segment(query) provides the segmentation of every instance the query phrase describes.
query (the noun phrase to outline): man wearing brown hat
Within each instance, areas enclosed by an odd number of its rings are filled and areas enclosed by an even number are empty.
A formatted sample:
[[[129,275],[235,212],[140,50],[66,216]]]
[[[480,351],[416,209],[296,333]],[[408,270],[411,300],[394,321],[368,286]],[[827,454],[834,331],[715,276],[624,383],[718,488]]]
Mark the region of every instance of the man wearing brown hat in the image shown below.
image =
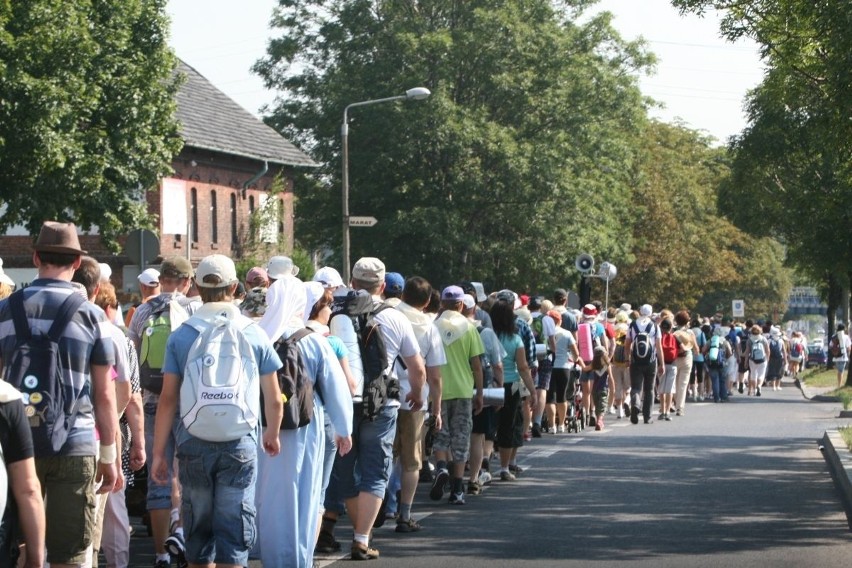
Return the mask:
[[[12,311],[22,308],[31,332],[46,335],[56,319],[62,320],[62,306],[77,306],[61,333],[59,344],[59,373],[64,385],[49,385],[57,376],[25,375],[19,388],[25,393],[25,407],[34,435],[36,466],[45,496],[47,561],[54,567],[77,566],[84,562],[94,529],[95,483],[100,483],[99,494],[113,491],[117,480],[115,439],[118,426],[114,389],[109,373],[114,361],[112,339],[103,333],[106,323],[102,309],[77,297],[70,281],[84,254],[73,223],[44,222],[34,249],[33,262],[38,271],[38,278],[28,287],[0,303],[0,356],[5,364],[4,378],[14,383],[25,369],[15,363],[18,341]],[[49,398],[42,394],[58,388],[65,391],[66,416],[73,423],[64,442],[58,449],[56,440],[49,446],[36,443],[36,435],[48,420],[46,413]],[[43,558],[37,545],[26,553]],[[100,434],[100,449],[95,445],[95,427]],[[29,565],[42,565],[35,560],[30,560]],[[66,409],[73,409],[73,418]]]
[[[181,256],[173,256],[165,259],[160,268],[159,280],[162,292],[137,308],[128,328],[128,335],[134,342],[139,353],[140,365],[144,365],[145,359],[142,348],[144,334],[151,333],[154,328],[152,323],[160,315],[168,314],[172,331],[185,321],[202,304],[198,301],[192,301],[185,296],[190,286],[193,270],[190,261]],[[174,472],[169,467],[169,483],[161,484],[150,478],[148,484],[147,506],[150,516],[156,556],[155,566],[160,567],[170,563],[170,556],[166,549],[167,538],[172,550],[179,558],[182,552],[183,544],[182,528],[170,536],[170,528],[172,503],[171,494],[171,479]],[[143,399],[145,414],[145,426],[146,448],[153,448],[154,428],[156,411],[159,400],[159,392],[146,388],[143,379]],[[172,438],[166,448],[169,465],[174,454],[174,439]],[[140,367],[140,377],[143,371]],[[178,518],[175,512],[174,519]]]
[[[385,267],[380,259],[365,256],[353,265],[351,287],[369,292],[373,299],[372,315],[386,348],[386,374],[393,375],[393,364],[399,356],[406,366],[411,389],[404,401],[389,398],[373,419],[366,418],[360,410],[355,413],[352,450],[344,456],[337,456],[326,498],[326,510],[319,540],[330,547],[336,545],[331,532],[339,512],[339,499],[344,499],[347,512],[352,520],[354,536],[350,551],[352,560],[367,560],[379,557],[379,551],[369,546],[369,536],[378,515],[387,486],[392,462],[392,447],[395,434],[398,408],[404,403],[410,410],[419,410],[423,403],[421,390],[425,380],[425,368],[416,335],[408,318],[396,309],[381,309],[383,302],[381,296],[385,286]],[[330,321],[331,334],[343,338],[350,337],[356,333],[349,317],[335,316]],[[360,355],[357,348],[350,351],[350,368],[362,369]],[[361,407],[364,378],[362,373],[357,382],[355,404]]]

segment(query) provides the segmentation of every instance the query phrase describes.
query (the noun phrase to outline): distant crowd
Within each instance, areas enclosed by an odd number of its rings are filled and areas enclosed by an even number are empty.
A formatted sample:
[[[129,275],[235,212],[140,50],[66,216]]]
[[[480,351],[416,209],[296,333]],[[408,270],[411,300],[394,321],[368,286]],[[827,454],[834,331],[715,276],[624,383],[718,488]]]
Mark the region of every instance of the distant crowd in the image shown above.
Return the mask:
[[[379,558],[372,529],[392,521],[398,533],[417,533],[422,527],[413,512],[417,483],[429,483],[429,498],[458,508],[492,482],[511,483],[524,474],[517,453],[534,438],[592,428],[603,431],[609,419],[651,424],[686,415],[690,401],[729,402],[734,395],[762,396],[780,388],[785,373],[797,380],[808,353],[807,339],[800,332],[785,333],[773,323],[693,317],[686,311],[655,311],[651,305],[610,307],[594,302],[570,310],[567,290],[557,289],[548,298],[500,290],[487,295],[481,286],[465,280],[436,290],[424,277],[388,272],[380,259],[365,256],[353,264],[349,283],[332,267],[323,267],[303,282],[291,258],[276,255],[241,278],[229,257],[211,254],[194,266],[185,257],[170,257],[137,276],[142,301],[122,315],[108,268],[82,251],[74,224],[48,221],[42,227],[32,255],[39,277],[21,291],[0,269],[0,447],[6,467],[0,469],[0,566],[96,566],[101,554],[109,567],[130,564],[130,524],[124,491],[140,469],[147,468],[147,507],[157,568],[192,565],[247,566],[250,559],[260,559],[265,567],[312,567],[317,554],[338,554],[343,548],[335,525],[344,513],[353,525],[348,555],[353,561]],[[828,345],[840,378],[850,356],[850,340],[841,324]]]

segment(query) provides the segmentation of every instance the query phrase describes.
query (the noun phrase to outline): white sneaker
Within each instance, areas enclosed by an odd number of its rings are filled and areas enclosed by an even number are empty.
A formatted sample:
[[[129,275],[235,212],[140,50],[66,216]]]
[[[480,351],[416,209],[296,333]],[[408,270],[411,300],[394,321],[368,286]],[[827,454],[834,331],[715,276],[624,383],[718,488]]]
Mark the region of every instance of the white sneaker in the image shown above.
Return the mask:
[[[564,433],[564,426],[558,426],[556,430],[557,433]]]
[[[482,470],[478,478],[478,483],[481,485],[486,485],[492,482],[492,475],[487,471]]]
[[[608,412],[610,415],[614,415],[616,414],[616,410],[614,406],[610,406],[608,410]]]
[[[623,418],[624,414],[623,410],[623,406],[619,406],[618,410],[617,411],[617,418],[619,419]]]

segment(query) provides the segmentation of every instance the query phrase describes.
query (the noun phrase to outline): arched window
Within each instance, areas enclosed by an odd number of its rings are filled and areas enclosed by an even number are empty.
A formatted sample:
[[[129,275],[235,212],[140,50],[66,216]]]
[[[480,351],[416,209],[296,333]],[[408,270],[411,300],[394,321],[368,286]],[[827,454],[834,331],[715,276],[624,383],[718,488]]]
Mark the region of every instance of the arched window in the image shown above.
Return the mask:
[[[197,189],[192,187],[191,192],[191,242],[196,243],[198,242],[198,202]]]
[[[230,209],[231,231],[231,243],[234,245],[238,243],[238,234],[237,211],[237,197],[235,193],[232,193],[230,197]]]
[[[211,243],[218,243],[218,227],[217,218],[218,214],[217,199],[216,191],[211,189],[210,193],[210,197],[211,203],[210,207],[211,221],[210,228],[211,226]]]

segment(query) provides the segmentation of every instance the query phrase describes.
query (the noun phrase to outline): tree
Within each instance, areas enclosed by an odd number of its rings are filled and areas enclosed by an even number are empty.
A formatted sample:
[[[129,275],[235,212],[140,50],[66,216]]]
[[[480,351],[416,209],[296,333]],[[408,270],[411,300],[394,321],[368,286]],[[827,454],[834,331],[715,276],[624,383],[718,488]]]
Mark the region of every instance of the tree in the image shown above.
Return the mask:
[[[171,171],[170,161],[181,145],[175,113],[175,59],[166,42],[165,0],[28,0],[24,2],[0,0],[0,212],[0,231],[22,223],[34,235],[44,219],[71,220],[83,229],[97,227],[104,241],[115,248],[117,237],[147,221],[146,190]]]
[[[652,121],[645,132],[632,203],[632,212],[624,229],[632,232],[636,262],[626,265],[611,285],[611,296],[649,303],[675,310],[685,308],[705,315],[721,311],[729,313],[732,299],[744,299],[750,315],[768,316],[778,311],[782,313],[791,286],[789,273],[783,266],[783,249],[771,239],[751,239],[718,211],[717,195],[720,185],[730,176],[726,149],[713,148],[709,137],[683,126]]]
[[[630,260],[631,236],[623,234],[621,221],[629,215],[631,177],[636,165],[636,140],[645,122],[645,102],[637,87],[635,74],[654,62],[639,43],[624,42],[612,28],[610,14],[584,15],[591,2],[449,0],[381,2],[366,0],[281,0],[271,22],[282,34],[270,43],[268,55],[254,66],[269,86],[283,91],[267,120],[324,164],[315,187],[300,197],[297,231],[310,248],[336,248],[340,240],[339,128],[343,108],[350,103],[397,94],[412,86],[424,85],[434,93],[427,102],[415,105],[377,105],[353,110],[350,132],[351,214],[377,216],[377,227],[352,230],[352,255],[380,255],[391,270],[428,275],[437,285],[465,277],[488,282],[490,288],[540,289],[566,284],[578,252],[589,252],[617,263]]]

